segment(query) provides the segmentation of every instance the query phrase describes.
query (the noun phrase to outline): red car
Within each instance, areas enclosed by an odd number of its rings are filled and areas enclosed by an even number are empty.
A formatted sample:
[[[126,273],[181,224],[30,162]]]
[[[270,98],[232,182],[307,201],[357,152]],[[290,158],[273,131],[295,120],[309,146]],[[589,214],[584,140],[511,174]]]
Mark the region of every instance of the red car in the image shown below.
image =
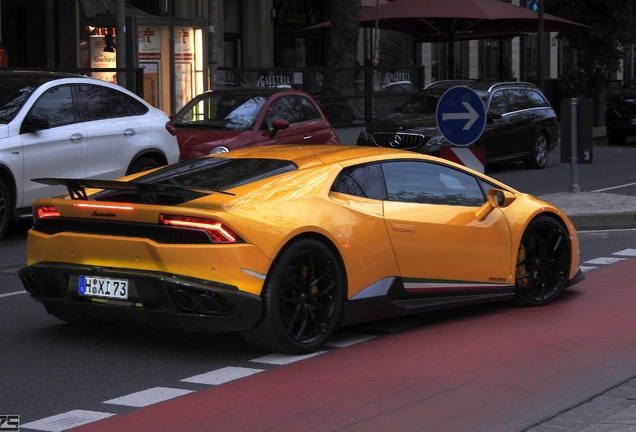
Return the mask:
[[[240,88],[212,91],[200,94],[192,100],[175,115],[172,121],[180,149],[180,159],[186,159],[248,147],[278,144],[341,144],[335,131],[317,104],[309,94],[298,90],[278,88]]]

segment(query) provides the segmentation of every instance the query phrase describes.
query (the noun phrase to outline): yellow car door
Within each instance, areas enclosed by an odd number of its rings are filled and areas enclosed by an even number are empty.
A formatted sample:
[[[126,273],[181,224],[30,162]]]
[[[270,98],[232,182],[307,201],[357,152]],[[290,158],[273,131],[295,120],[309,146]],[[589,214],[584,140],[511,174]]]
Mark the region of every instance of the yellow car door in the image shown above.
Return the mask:
[[[432,291],[483,289],[514,285],[514,276],[511,272],[513,251],[508,223],[500,209],[493,209],[482,221],[477,218],[476,211],[486,200],[484,188],[475,176],[449,166],[425,161],[395,161],[382,164],[387,190],[387,199],[384,203],[385,222],[407,291],[419,292]]]

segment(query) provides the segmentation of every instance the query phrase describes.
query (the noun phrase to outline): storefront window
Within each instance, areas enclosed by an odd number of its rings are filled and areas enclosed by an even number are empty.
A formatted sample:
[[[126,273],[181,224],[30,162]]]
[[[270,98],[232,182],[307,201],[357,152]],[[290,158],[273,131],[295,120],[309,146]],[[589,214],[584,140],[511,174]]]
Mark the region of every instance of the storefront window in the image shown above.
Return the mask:
[[[168,45],[169,41],[168,37],[169,31],[168,26],[141,26],[138,30],[139,65],[144,71],[144,99],[149,103],[155,107],[164,110],[164,107],[169,107],[169,58],[163,53],[169,53]],[[161,90],[166,88],[166,92]]]

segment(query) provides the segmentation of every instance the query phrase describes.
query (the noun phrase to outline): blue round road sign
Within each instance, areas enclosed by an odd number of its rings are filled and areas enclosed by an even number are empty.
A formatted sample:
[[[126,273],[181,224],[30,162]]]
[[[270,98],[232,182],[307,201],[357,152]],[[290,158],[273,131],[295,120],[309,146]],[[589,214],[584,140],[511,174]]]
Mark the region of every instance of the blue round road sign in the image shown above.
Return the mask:
[[[484,103],[475,91],[467,87],[461,86],[449,88],[443,95],[438,102],[436,114],[437,125],[444,137],[452,144],[459,146],[467,146],[475,142],[479,138],[485,127],[486,121],[486,115]]]

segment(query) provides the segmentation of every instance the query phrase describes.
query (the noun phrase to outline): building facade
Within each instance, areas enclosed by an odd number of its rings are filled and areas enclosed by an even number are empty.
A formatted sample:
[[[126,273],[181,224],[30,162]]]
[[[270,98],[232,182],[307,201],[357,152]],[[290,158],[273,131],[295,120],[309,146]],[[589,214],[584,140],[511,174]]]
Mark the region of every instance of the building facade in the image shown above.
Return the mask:
[[[143,93],[145,99],[171,115],[194,95],[238,79],[235,75],[237,69],[263,69],[263,74],[254,73],[251,82],[267,75],[266,69],[279,68],[297,69],[323,67],[327,64],[329,27],[311,30],[306,28],[330,19],[330,1],[319,0],[0,0],[0,39],[8,56],[7,67],[109,69],[108,73],[90,72],[105,80],[122,80],[112,68],[140,68],[144,70]],[[510,40],[479,40],[455,42],[451,51],[446,42],[414,44],[406,35],[361,28],[357,62],[361,66],[371,64],[371,46],[379,47],[379,65],[396,66],[402,63],[424,67],[425,84],[450,77],[449,66],[457,78],[536,81],[539,49],[536,36],[516,37]],[[542,67],[545,80],[555,80],[573,61],[566,44],[556,38],[556,34],[545,34]],[[361,0],[362,7],[374,7],[378,0]],[[515,5],[524,0],[507,0]],[[453,52],[454,60],[449,62],[449,52]]]

